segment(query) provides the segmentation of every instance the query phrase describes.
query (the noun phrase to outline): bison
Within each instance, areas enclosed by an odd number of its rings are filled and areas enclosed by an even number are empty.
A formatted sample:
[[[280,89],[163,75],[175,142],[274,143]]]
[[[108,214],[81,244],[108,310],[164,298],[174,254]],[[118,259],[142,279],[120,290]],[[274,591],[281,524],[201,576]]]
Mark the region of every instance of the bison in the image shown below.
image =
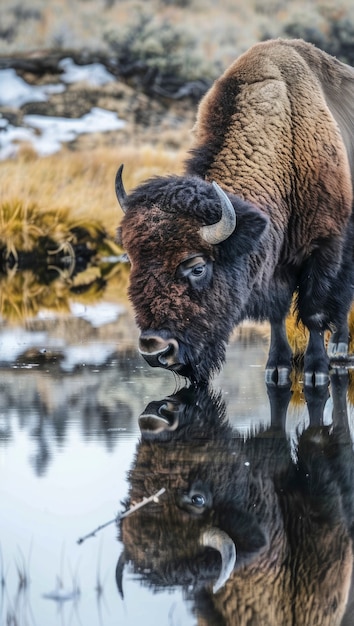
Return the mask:
[[[348,347],[347,316],[353,297],[353,255],[352,178],[354,163],[354,69],[304,41],[279,39],[257,44],[237,59],[215,83],[199,104],[194,143],[182,176],[160,176],[144,182],[128,195],[124,189],[121,166],[116,175],[116,193],[124,214],[117,236],[131,260],[130,293],[140,331],[139,350],[150,365],[168,368],[197,382],[207,381],[225,360],[225,348],[234,327],[246,318],[271,321],[270,349],[266,367],[266,380],[286,384],[291,370],[292,354],[287,340],[284,322],[294,296],[298,317],[310,331],[304,362],[306,384],[322,384],[328,381],[328,364],[330,355],[346,355]],[[326,351],[323,336],[326,328],[333,332]]]
[[[142,438],[129,476],[130,490],[126,505],[138,502],[165,487],[166,492],[156,504],[150,503],[120,521],[119,530],[124,550],[117,567],[117,584],[123,594],[124,563],[130,563],[143,582],[154,589],[181,587],[193,604],[200,626],[305,626],[336,626],[353,623],[352,598],[354,495],[354,459],[346,412],[347,375],[332,374],[333,422],[331,426],[323,426],[323,411],[328,395],[327,385],[306,387],[310,422],[299,438],[294,452],[284,431],[290,393],[289,386],[268,386],[271,405],[271,426],[243,439],[229,425],[221,398],[203,390],[191,387],[161,401],[150,403],[140,418]]]

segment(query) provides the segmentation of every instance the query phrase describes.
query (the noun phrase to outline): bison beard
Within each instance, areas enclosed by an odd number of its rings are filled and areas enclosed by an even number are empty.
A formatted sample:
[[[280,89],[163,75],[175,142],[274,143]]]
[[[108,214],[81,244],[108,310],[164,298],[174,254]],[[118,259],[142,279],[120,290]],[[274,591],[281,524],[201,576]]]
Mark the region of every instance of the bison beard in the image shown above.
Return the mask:
[[[183,176],[158,177],[144,183],[128,195],[124,191],[121,166],[116,179],[117,197],[125,213],[119,235],[132,263],[130,295],[141,332],[139,350],[150,365],[169,368],[198,382],[206,381],[225,359],[225,348],[233,327],[246,318],[271,321],[271,338],[265,380],[286,385],[291,371],[291,352],[285,332],[285,319],[295,295],[298,317],[310,331],[304,363],[306,385],[323,384],[328,381],[329,356],[347,355],[349,334],[347,319],[353,296],[354,274],[353,252],[352,181],[354,162],[354,70],[311,45],[299,40],[288,41],[276,40],[256,45],[238,59],[215,84],[200,103],[195,131],[194,145]],[[324,345],[324,330],[332,331],[327,354]]]

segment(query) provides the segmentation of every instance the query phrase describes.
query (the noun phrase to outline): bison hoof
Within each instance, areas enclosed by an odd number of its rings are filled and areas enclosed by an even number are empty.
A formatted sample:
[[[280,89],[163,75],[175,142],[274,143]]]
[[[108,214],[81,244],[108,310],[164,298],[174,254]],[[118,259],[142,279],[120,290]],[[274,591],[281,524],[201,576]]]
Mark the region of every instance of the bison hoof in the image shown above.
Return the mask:
[[[282,386],[288,385],[290,381],[290,375],[291,369],[288,367],[282,366],[284,367],[267,367],[265,371],[265,380],[266,384]]]
[[[317,387],[325,385],[328,385],[329,380],[329,376],[328,372],[310,371],[305,371],[304,376],[304,385],[307,386]]]
[[[346,357],[348,353],[348,344],[345,342],[333,342],[330,340],[328,344],[327,351],[327,353],[329,357]]]

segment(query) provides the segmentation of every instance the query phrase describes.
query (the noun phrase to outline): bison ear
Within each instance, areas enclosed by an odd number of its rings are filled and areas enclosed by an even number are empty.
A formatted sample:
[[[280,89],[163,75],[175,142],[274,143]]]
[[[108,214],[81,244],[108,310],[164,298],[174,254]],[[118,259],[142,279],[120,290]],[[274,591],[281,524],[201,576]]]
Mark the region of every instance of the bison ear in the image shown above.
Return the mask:
[[[241,510],[231,505],[219,510],[219,525],[234,541],[238,551],[238,565],[246,563],[254,558],[257,553],[267,545],[268,540],[264,531],[256,517],[253,513]]]
[[[232,246],[236,251],[238,255],[248,254],[254,251],[257,247],[260,239],[268,227],[269,221],[269,217],[253,205],[252,205],[237,198],[237,203],[235,203],[235,209],[237,217],[237,227],[235,235],[232,239]]]

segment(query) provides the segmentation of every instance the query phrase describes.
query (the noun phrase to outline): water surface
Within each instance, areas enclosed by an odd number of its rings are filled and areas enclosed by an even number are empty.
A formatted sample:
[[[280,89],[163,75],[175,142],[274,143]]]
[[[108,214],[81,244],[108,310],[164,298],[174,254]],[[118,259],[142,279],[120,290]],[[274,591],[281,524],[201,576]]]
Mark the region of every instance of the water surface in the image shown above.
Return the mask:
[[[2,318],[0,339],[0,422],[1,580],[1,623],[44,626],[79,624],[112,626],[117,624],[174,625],[196,625],[198,621],[193,584],[158,584],[149,581],[149,568],[142,572],[132,558],[123,571],[124,598],[118,593],[115,576],[117,562],[124,548],[115,522],[79,545],[77,540],[99,526],[116,518],[129,502],[142,441],[138,418],[150,404],[175,394],[187,383],[171,373],[149,368],[136,353],[136,332],[132,316],[125,302],[109,302],[104,300],[88,305],[71,302],[70,311],[63,313],[42,311],[30,319],[23,318],[16,322]],[[214,392],[219,394],[226,412],[225,418],[235,437],[235,452],[225,452],[220,444],[214,449],[215,458],[230,458],[230,468],[239,451],[237,442],[260,429],[268,434],[272,419],[268,391],[263,381],[267,342],[258,332],[234,340],[228,350],[227,365],[213,383]],[[287,412],[282,415],[276,400],[275,418],[282,420],[286,414],[286,430],[291,440],[309,424],[309,415],[300,381]],[[185,425],[183,421],[167,432],[165,444],[173,449],[189,450],[190,441],[182,432]],[[161,535],[165,533],[162,496],[160,505],[146,505],[147,516],[152,515]],[[332,424],[333,398],[319,400],[321,423]],[[128,527],[139,533],[140,514],[132,513]],[[167,450],[158,438],[151,443],[153,453],[159,455],[160,442],[165,456]],[[265,453],[265,466],[273,453],[271,445]],[[190,466],[200,467],[200,459],[197,455]],[[203,441],[209,441],[202,418]],[[351,428],[352,411],[349,403],[348,417]],[[219,567],[213,563],[214,579]],[[194,416],[183,409],[180,415]],[[151,469],[151,485],[156,480]],[[213,580],[206,580],[209,590]],[[276,440],[280,433],[270,435]],[[173,478],[167,475],[166,484]]]

